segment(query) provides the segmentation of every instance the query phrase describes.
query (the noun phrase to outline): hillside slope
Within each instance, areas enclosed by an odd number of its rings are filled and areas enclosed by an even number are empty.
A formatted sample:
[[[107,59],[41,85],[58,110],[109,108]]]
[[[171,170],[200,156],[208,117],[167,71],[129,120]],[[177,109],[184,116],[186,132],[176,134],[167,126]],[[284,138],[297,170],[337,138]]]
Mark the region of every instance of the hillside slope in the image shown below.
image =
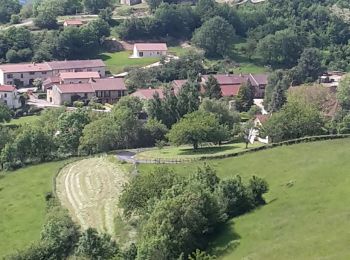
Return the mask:
[[[266,197],[268,204],[254,212],[232,220],[222,232],[213,240],[212,249],[215,254],[220,249],[224,252],[219,259],[229,260],[236,259],[350,259],[349,243],[350,239],[350,180],[350,139],[326,141],[288,146],[245,155],[240,157],[221,160],[209,161],[208,163],[216,168],[220,177],[226,177],[238,174],[244,177],[248,177],[254,174],[265,178],[270,186],[270,191]],[[188,174],[189,165],[178,165],[173,167],[182,174]],[[151,166],[141,166],[141,170],[146,170]],[[192,168],[199,164],[194,164]]]

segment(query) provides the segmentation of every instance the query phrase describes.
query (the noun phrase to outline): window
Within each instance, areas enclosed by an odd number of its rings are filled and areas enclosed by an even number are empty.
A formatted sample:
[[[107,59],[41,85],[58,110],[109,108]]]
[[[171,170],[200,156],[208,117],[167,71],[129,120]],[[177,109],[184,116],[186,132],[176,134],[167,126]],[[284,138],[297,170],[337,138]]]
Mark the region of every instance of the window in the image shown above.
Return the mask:
[[[6,104],[4,105],[7,105],[7,100],[2,101]]]
[[[139,52],[139,56],[142,57],[143,57],[143,52]]]
[[[21,75],[21,78],[23,78],[23,72]]]
[[[4,93],[4,98],[7,98],[7,93]]]
[[[157,55],[160,55],[160,52],[157,52]]]
[[[110,97],[110,91],[104,91],[104,97]]]
[[[46,75],[48,73],[46,72],[42,72],[42,75]]]
[[[13,74],[7,74],[7,78],[13,78]]]
[[[35,72],[31,72],[28,74],[33,75],[35,74]]]
[[[12,85],[14,83],[11,81],[7,81],[8,86],[9,85]]]
[[[88,93],[84,93],[84,97],[87,98],[88,97]]]

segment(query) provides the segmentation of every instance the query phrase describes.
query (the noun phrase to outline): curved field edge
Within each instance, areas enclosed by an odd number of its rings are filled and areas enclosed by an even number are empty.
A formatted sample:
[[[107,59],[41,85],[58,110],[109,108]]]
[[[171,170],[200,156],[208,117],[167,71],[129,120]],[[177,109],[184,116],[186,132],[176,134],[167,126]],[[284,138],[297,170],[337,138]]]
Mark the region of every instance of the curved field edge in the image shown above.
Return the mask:
[[[350,251],[348,247],[350,240],[350,195],[350,147],[350,139],[337,139],[281,147],[243,155],[239,157],[208,161],[208,164],[217,169],[219,176],[223,178],[239,174],[245,179],[255,174],[266,179],[271,189],[265,197],[268,204],[248,214],[232,220],[217,234],[210,244],[212,253],[219,255],[221,259],[350,259]],[[190,164],[169,166],[180,174],[189,174],[189,167],[195,170],[197,166],[203,165],[203,161]],[[138,165],[140,172],[151,169],[152,165]]]
[[[118,202],[118,198],[122,190],[123,186],[128,180],[128,175],[123,166],[111,160],[113,158],[106,156],[100,156],[80,160],[69,164],[62,168],[56,178],[56,193],[63,206],[69,210],[70,214],[75,221],[80,224],[83,229],[90,227],[94,227],[101,232],[107,232],[114,236],[115,230],[115,218],[120,215],[117,206]]]
[[[53,178],[60,168],[67,164],[67,161],[58,161],[28,167],[4,174],[0,179],[0,236],[1,240],[0,247],[0,258],[17,250],[22,249],[35,241],[39,239],[46,212],[45,193],[53,191],[52,182]]]

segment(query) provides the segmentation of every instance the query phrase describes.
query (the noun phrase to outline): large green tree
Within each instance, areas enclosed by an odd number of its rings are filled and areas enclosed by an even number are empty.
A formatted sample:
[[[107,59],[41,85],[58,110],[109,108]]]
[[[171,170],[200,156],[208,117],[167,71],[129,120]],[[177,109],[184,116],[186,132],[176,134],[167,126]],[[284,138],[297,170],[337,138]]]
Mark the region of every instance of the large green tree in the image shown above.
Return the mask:
[[[279,112],[274,113],[264,125],[263,130],[265,134],[269,136],[272,142],[277,142],[307,136],[317,135],[323,133],[324,120],[318,108],[314,105],[306,103],[302,101],[291,100],[286,103]]]
[[[222,96],[220,85],[217,80],[213,75],[210,75],[208,78],[207,82],[204,84],[204,88],[205,92],[204,91],[204,96],[207,97],[211,99],[220,99]]]
[[[340,82],[340,83],[337,89],[337,98],[343,110],[350,111],[350,74],[347,74]]]
[[[249,79],[247,82],[242,84],[236,97],[235,102],[237,110],[241,112],[245,112],[249,111],[249,110],[254,103],[254,88],[251,83]]]
[[[177,123],[173,126],[167,136],[171,142],[177,145],[186,144],[192,144],[194,149],[198,149],[199,145],[204,142],[209,142],[220,143],[228,138],[228,129],[224,126],[220,125],[218,118],[213,114],[201,111],[196,111],[186,115]]]
[[[205,22],[203,24],[200,28],[196,30],[193,36],[192,41],[197,47],[202,48],[207,56],[215,57],[219,56],[220,57],[224,56],[230,53],[231,48],[235,35],[235,31],[232,25],[230,24],[224,19],[222,17],[216,16]]]
[[[60,152],[70,154],[76,154],[78,150],[79,142],[83,132],[84,127],[90,122],[90,120],[86,112],[82,110],[78,110],[71,112],[65,113],[60,115],[58,119],[58,131],[56,135],[56,140],[59,147]]]

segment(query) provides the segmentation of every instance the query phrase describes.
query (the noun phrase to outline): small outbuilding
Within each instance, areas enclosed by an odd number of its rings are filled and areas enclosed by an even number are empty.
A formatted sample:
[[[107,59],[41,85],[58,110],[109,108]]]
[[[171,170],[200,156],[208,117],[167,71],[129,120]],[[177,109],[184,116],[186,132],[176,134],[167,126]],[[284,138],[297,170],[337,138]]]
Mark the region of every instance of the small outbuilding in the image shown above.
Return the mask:
[[[167,53],[168,48],[167,47],[166,43],[138,43],[134,45],[132,58],[154,57],[158,57],[165,56]]]
[[[69,20],[65,20],[63,24],[64,27],[80,27],[84,24],[83,23],[81,20],[77,19],[71,19]]]

